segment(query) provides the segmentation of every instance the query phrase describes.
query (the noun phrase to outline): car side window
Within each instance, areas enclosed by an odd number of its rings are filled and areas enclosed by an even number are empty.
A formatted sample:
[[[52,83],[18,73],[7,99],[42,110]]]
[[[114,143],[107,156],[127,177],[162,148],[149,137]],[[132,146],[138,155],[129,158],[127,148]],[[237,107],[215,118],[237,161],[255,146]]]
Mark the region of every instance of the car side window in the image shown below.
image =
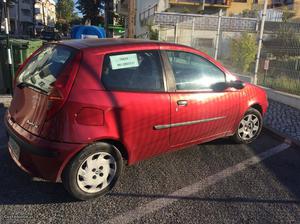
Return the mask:
[[[160,58],[158,51],[137,51],[135,52],[128,52],[124,53],[110,54],[105,56],[103,66],[101,79],[103,84],[107,90],[134,91],[164,91],[164,86],[162,68]]]
[[[214,84],[222,82],[225,82],[225,74],[217,67],[212,63],[200,56],[191,53],[178,51],[167,51],[168,58],[172,67],[174,76],[176,83],[176,90],[204,90],[211,89]]]

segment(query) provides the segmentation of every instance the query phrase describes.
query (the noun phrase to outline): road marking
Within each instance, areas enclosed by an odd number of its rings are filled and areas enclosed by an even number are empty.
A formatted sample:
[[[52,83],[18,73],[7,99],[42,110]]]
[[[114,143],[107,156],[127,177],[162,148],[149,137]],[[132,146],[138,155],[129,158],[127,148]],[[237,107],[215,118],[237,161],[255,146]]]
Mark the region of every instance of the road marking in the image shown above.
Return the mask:
[[[291,144],[283,143],[268,150],[250,158],[243,161],[233,166],[227,168],[222,171],[193,184],[180,189],[170,194],[165,198],[156,199],[148,203],[110,219],[103,223],[107,224],[111,223],[115,224],[120,223],[130,223],[141,218],[146,215],[152,213],[161,209],[179,200],[178,198],[190,196],[208,187],[213,185],[222,180],[248,168],[250,166],[254,165],[287,149],[291,146],[289,145]]]

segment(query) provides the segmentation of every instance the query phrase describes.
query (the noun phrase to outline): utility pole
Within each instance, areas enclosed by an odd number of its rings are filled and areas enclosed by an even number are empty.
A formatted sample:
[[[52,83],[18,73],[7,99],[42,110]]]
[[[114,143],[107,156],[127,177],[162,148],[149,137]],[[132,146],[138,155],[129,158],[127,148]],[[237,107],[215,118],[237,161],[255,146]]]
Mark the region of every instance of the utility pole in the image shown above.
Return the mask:
[[[128,37],[130,38],[134,38],[135,36],[135,28],[136,12],[136,4],[135,0],[128,0]]]
[[[193,47],[193,43],[195,28],[195,16],[192,20],[192,28],[191,39],[190,46]]]
[[[36,13],[35,8],[36,0],[33,0],[32,4],[33,8],[33,19],[32,17],[33,21],[33,37],[36,37],[36,17],[35,19]]]
[[[219,45],[221,30],[222,13],[222,9],[220,9],[219,12],[218,21],[218,25],[216,38],[215,49],[214,59],[217,60],[218,57]]]
[[[45,5],[44,4],[44,0],[41,1],[42,8],[42,12],[43,22],[44,28],[46,26],[45,13],[45,8],[44,10]]]
[[[104,1],[105,5],[105,17],[104,15],[105,21],[106,37],[113,37],[113,29],[110,29],[109,27],[114,25],[113,15],[114,5],[113,1],[109,0],[106,0]]]
[[[258,45],[258,49],[256,57],[255,71],[254,76],[254,84],[257,85],[257,79],[258,81],[257,75],[258,77],[259,64],[261,52],[263,37],[264,32],[264,28],[266,17],[267,10],[268,0],[265,0],[264,2],[264,6],[262,16],[262,20],[260,30],[259,41]]]
[[[12,69],[12,55],[10,43],[9,38],[9,27],[8,20],[9,22],[8,13],[8,9],[7,0],[3,0],[4,16],[5,16],[4,20],[5,24],[6,44],[7,51],[8,65],[9,74],[12,78],[11,86],[13,87],[14,79]],[[13,92],[13,89],[12,90]]]

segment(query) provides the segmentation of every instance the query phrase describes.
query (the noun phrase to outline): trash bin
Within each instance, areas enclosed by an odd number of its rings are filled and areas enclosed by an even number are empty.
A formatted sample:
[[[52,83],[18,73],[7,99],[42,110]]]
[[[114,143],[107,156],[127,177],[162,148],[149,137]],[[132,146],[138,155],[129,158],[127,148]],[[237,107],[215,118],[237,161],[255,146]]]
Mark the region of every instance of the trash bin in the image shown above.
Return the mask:
[[[22,65],[25,60],[37,49],[43,45],[43,41],[39,39],[32,39],[28,40],[18,39],[11,39],[12,50],[13,54],[14,68],[15,73],[21,64]]]
[[[4,36],[0,36],[0,83],[0,93],[3,94],[9,93],[11,84],[11,77],[9,77],[8,67],[7,64],[7,58],[6,41],[6,37]]]
[[[15,76],[15,73],[18,69],[21,64],[37,49],[43,45],[43,41],[39,39],[31,39],[27,40],[21,39],[10,39],[9,44],[11,45],[13,62],[12,73],[13,77],[10,76],[9,73],[8,69],[6,45],[7,44],[6,39],[0,37],[0,55],[1,53],[0,60],[1,66],[0,75],[2,75],[2,79],[4,84],[4,89],[6,89],[6,92],[12,92],[11,89],[11,85],[12,81]],[[8,88],[9,91],[7,91]]]

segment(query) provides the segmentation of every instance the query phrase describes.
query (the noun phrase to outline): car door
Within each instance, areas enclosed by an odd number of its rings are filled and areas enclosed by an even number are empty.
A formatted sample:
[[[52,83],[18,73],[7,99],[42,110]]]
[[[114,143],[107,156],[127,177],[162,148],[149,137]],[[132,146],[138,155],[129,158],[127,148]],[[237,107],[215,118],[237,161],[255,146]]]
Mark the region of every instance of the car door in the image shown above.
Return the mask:
[[[130,51],[107,54],[104,59],[102,75],[101,79],[103,84],[108,91],[100,93],[107,96],[99,96],[102,101],[102,105],[105,105],[104,111],[108,111],[105,115],[108,121],[109,126],[116,127],[120,139],[129,151],[129,164],[161,153],[169,149],[169,129],[157,130],[153,127],[158,124],[165,124],[170,122],[170,95],[166,90],[166,86],[164,82],[164,71],[162,67],[159,50],[140,50],[138,51]],[[106,103],[102,100],[108,99]]]
[[[210,61],[203,57],[193,53],[178,51],[165,51],[165,55],[168,60],[171,68],[169,72],[172,75],[174,83],[174,92],[170,93],[171,103],[170,146],[177,147],[185,144],[203,140],[203,141],[223,136],[232,131],[239,109],[239,91],[234,89],[226,89],[220,90],[215,88],[218,84],[226,82],[226,76],[224,72]]]

